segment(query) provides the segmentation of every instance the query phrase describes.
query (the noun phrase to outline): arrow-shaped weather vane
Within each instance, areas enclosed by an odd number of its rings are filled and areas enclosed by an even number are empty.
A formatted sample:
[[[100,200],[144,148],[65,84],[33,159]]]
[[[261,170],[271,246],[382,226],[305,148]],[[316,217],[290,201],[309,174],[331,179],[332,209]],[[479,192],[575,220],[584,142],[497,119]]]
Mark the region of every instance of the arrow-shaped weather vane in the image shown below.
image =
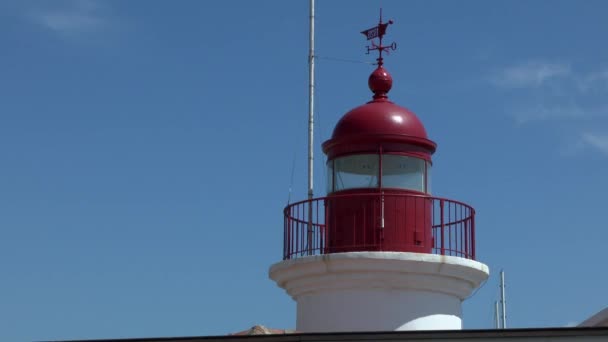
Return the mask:
[[[372,40],[378,38],[379,42],[377,45],[372,41],[371,46],[367,45],[367,55],[372,51],[377,50],[380,56],[377,58],[378,66],[383,66],[383,60],[382,53],[385,52],[388,54],[390,50],[396,50],[397,44],[394,42],[386,46],[382,45],[382,40],[387,28],[389,24],[393,24],[392,19],[385,23],[382,22],[382,9],[380,9],[380,17],[378,25],[366,30],[360,32],[366,36],[367,40]]]

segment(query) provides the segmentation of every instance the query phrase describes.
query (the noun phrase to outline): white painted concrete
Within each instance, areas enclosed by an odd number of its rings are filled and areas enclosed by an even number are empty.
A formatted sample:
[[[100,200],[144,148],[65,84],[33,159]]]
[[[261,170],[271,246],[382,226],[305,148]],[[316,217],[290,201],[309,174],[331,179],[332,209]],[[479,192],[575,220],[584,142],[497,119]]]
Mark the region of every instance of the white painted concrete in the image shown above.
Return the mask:
[[[489,276],[488,267],[481,263],[463,258],[417,253],[389,252],[350,252],[311,256],[276,263],[270,267],[269,276],[297,302],[297,330],[303,332],[366,331],[462,329],[461,303]]]

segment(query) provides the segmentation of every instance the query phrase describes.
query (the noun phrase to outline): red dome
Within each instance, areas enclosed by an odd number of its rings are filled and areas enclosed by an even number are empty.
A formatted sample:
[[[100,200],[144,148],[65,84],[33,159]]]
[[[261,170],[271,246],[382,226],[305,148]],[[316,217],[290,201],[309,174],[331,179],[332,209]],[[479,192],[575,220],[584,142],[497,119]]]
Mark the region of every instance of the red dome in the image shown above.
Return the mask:
[[[377,152],[379,148],[386,152],[400,153],[414,155],[429,160],[431,154],[435,152],[436,144],[428,138],[426,131],[422,123],[415,114],[407,109],[397,105],[387,99],[387,94],[392,84],[392,78],[385,69],[380,66],[370,75],[369,82],[370,89],[374,92],[374,99],[366,104],[353,109],[344,115],[337,124],[330,139],[323,143],[323,150],[330,159],[336,156],[353,153],[362,153]]]
[[[338,139],[354,135],[369,135],[369,134],[410,136],[408,137],[428,139],[426,131],[422,123],[414,113],[389,101],[373,101],[353,109],[343,116],[337,124],[333,132],[332,139]]]

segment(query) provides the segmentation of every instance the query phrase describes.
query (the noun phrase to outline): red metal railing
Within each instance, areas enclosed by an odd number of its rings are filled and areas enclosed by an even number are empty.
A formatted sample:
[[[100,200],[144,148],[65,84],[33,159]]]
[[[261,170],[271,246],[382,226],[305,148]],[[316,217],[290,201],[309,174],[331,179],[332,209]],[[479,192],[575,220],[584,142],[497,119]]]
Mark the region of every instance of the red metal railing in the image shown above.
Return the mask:
[[[343,251],[416,251],[423,250],[435,254],[475,259],[475,211],[471,206],[457,201],[429,196],[388,193],[365,193],[336,195],[297,202],[287,206],[284,210],[284,244],[283,259],[293,259],[309,255],[328,254]],[[363,204],[352,210],[352,217],[347,220],[336,220],[336,203],[354,202]],[[346,234],[350,237],[337,243],[337,238]],[[385,217],[398,219],[388,219],[385,223]],[[412,235],[405,239],[404,235]]]

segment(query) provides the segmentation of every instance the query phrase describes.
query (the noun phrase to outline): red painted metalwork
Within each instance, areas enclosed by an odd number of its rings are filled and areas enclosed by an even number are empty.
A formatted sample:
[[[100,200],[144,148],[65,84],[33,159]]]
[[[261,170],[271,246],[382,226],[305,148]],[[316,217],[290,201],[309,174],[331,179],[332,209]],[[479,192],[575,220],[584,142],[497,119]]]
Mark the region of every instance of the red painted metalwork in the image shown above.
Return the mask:
[[[366,250],[371,251],[393,251],[427,253],[431,253],[432,249],[431,216],[431,199],[427,196],[403,196],[405,192],[401,190],[385,190],[380,191],[379,196],[363,198],[359,196],[359,191],[354,191],[355,196],[328,196],[326,210],[333,228],[326,246],[329,253],[345,252]],[[388,227],[398,227],[398,229],[385,229]]]
[[[323,150],[330,160],[341,155],[353,153],[376,152],[381,145],[385,152],[401,152],[424,159],[429,161],[436,148],[436,144],[428,139],[426,131],[422,123],[414,113],[387,100],[375,100],[358,107],[345,114],[336,125],[331,138],[323,143]]]
[[[380,145],[386,153],[399,152],[431,161],[431,155],[436,151],[436,144],[428,138],[425,128],[416,115],[408,109],[399,106],[388,100],[388,93],[392,86],[392,77],[383,66],[382,52],[388,52],[389,46],[383,46],[382,41],[387,25],[393,22],[382,23],[382,13],[378,26],[361,32],[369,39],[378,38],[380,43],[368,47],[368,52],[374,50],[379,51],[378,67],[373,71],[368,80],[369,89],[374,93],[373,100],[346,113],[337,124],[330,139],[322,144],[324,153],[331,159],[341,155],[377,151]]]
[[[387,99],[387,95],[392,87],[392,77],[381,65],[368,77],[368,85],[370,89],[374,94],[373,98],[376,100],[383,100]]]
[[[380,68],[383,64],[383,60],[382,53],[385,52],[388,54],[390,50],[396,50],[396,43],[393,42],[391,45],[385,46],[382,44],[382,40],[386,32],[388,25],[393,24],[393,20],[389,20],[386,24],[382,22],[382,9],[380,9],[379,24],[376,26],[366,30],[360,32],[366,36],[367,40],[372,40],[371,47],[367,45],[367,55],[372,51],[378,51],[379,56],[377,59],[378,65]],[[375,44],[373,39],[378,38],[378,44]]]
[[[475,258],[474,220],[475,210],[464,203],[430,196],[428,188],[428,167],[437,145],[429,139],[422,123],[414,113],[389,101],[388,94],[392,86],[392,77],[384,67],[382,54],[397,47],[394,43],[388,46],[382,45],[382,39],[390,22],[382,23],[382,13],[378,25],[362,32],[369,40],[378,38],[379,42],[367,47],[368,51],[378,51],[377,66],[368,79],[368,84],[374,95],[371,101],[346,113],[337,124],[330,139],[323,143],[322,147],[332,171],[332,186],[327,197],[306,200],[285,207],[285,225],[284,258],[291,259],[306,255],[359,251],[387,251],[429,253],[457,256],[471,259]],[[404,162],[387,162],[395,155],[413,157],[414,159],[403,158]],[[341,174],[342,187],[336,187],[337,171]],[[418,167],[420,160],[425,160],[423,171]],[[419,184],[412,175],[422,177]],[[386,155],[387,163],[382,163]]]
[[[283,259],[292,259],[309,255],[309,250],[314,254],[326,254],[349,251],[414,251],[424,249],[425,253],[429,253],[475,259],[475,232],[474,227],[475,211],[471,206],[454,200],[415,194],[372,192],[374,193],[352,193],[336,195],[298,202],[287,206],[284,210],[285,219]],[[349,205],[349,203],[359,204],[358,210],[353,210],[350,220],[337,220],[336,216],[330,214],[334,205]],[[383,229],[377,219],[383,203],[386,217],[400,218],[396,220],[385,220]],[[312,246],[307,245],[306,235],[309,224],[313,227],[312,238]],[[420,219],[418,208],[424,208],[429,211]],[[313,212],[313,222],[308,222],[308,211],[311,207]],[[430,229],[430,236],[420,236],[426,229],[427,224]],[[401,210],[401,214],[394,213]],[[341,242],[336,244],[338,238]]]
[[[382,53],[396,47],[394,43],[389,46],[382,45],[382,39],[390,22],[383,23],[381,13],[379,23],[376,27],[361,32],[369,39],[378,39],[378,44],[372,43],[367,52],[378,51],[378,67],[373,71],[368,80],[368,85],[373,94],[373,100],[348,112],[337,124],[331,138],[322,145],[330,163],[346,155],[378,155],[379,165],[378,185],[374,191],[381,196],[369,196],[370,188],[341,190],[332,189],[324,204],[324,212],[328,219],[330,229],[327,233],[328,239],[324,243],[325,253],[367,250],[384,250],[427,253],[432,253],[432,198],[425,194],[405,188],[398,189],[386,188],[383,182],[382,155],[402,155],[417,158],[431,162],[431,155],[435,152],[436,144],[429,140],[424,126],[414,113],[389,101],[387,95],[392,86],[392,77],[383,66]],[[423,184],[427,184],[425,167]],[[365,170],[352,171],[359,172],[365,175]]]

